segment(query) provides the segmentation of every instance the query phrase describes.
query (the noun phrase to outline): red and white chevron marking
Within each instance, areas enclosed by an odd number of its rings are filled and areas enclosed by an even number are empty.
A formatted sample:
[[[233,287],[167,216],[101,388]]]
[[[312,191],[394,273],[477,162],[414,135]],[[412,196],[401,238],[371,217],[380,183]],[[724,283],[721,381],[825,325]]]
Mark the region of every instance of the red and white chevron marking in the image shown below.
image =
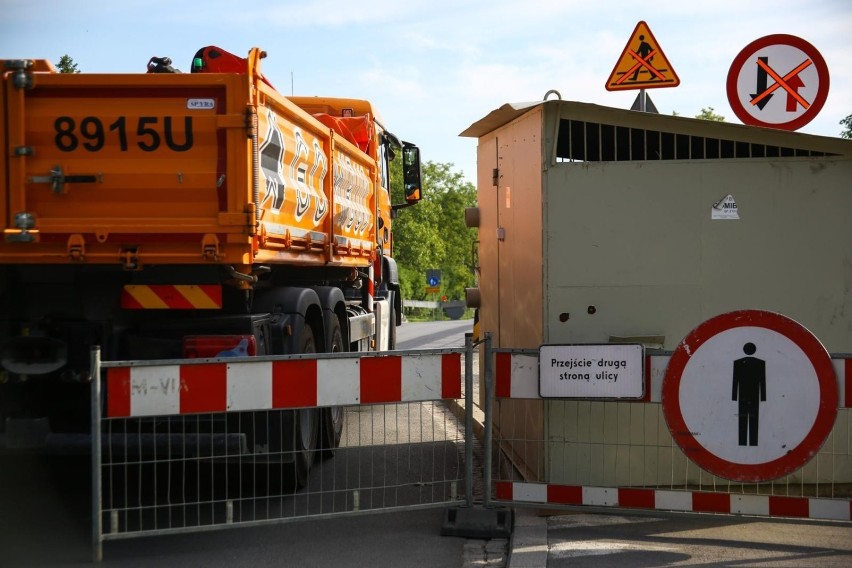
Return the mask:
[[[852,520],[852,500],[724,493],[633,488],[615,488],[498,481],[495,485],[495,500],[538,504],[633,508],[665,511],[732,514],[848,521]]]
[[[461,353],[439,353],[398,356],[365,356],[344,358],[225,362],[208,362],[193,364],[111,367],[107,368],[107,418],[134,417],[239,411],[426,401],[461,397]]]
[[[495,395],[500,398],[539,399],[539,368],[538,353],[497,352],[495,362]],[[645,359],[645,397],[634,402],[662,402],[662,385],[670,355],[647,355]],[[842,357],[833,357],[832,362],[838,382],[838,408],[852,408],[852,358]]]

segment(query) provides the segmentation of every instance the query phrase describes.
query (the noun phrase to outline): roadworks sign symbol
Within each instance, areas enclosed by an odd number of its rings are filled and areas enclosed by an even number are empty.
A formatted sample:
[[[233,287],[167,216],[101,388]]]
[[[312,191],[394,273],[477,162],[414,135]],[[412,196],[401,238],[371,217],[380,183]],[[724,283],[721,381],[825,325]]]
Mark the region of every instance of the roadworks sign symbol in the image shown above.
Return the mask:
[[[637,25],[615,66],[605,86],[609,91],[671,87],[677,87],[680,82],[678,77],[653,35],[650,29],[644,21],[640,21]]]

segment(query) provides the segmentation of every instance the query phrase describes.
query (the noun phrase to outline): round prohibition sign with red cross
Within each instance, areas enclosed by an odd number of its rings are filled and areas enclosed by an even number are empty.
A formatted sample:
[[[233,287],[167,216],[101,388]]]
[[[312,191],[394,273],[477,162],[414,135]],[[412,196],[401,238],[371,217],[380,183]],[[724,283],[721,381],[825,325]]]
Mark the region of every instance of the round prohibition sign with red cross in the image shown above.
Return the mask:
[[[824,59],[814,46],[801,38],[785,34],[776,34],[760,38],[747,45],[735,58],[729,70],[727,81],[727,94],[732,110],[744,124],[790,130],[797,130],[811,121],[823,107],[829,91],[829,71]]]
[[[688,458],[705,470],[717,476],[734,481],[757,482],[780,478],[799,469],[816,454],[833,428],[837,413],[838,387],[830,356],[817,338],[798,322],[777,313],[755,310],[743,310],[719,315],[701,324],[682,340],[669,361],[662,387],[663,412],[672,437]]]

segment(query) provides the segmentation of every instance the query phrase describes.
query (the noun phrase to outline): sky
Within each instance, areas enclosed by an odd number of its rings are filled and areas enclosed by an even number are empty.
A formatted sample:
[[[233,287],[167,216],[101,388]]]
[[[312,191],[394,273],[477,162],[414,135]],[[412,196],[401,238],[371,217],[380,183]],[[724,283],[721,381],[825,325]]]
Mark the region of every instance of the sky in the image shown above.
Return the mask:
[[[177,2],[156,0],[0,0],[0,59],[43,58],[56,63],[67,53],[83,72],[143,73],[151,56],[171,56],[176,67],[188,73],[192,57],[199,48],[213,44],[243,57],[255,46],[268,52],[261,70],[283,94],[337,96],[372,100],[390,132],[421,147],[423,160],[448,164],[475,183],[476,139],[458,137],[461,131],[503,104],[541,100],[550,89],[558,90],[562,99],[630,109],[638,90],[611,92],[604,87],[639,21],[645,22],[680,80],[679,87],[646,90],[660,113],[692,117],[710,106],[730,123],[741,123],[732,110],[725,91],[728,72],[738,53],[753,41],[771,34],[794,34],[812,44],[826,60],[830,77],[829,95],[821,112],[798,132],[837,137],[843,128],[838,122],[852,113],[852,0],[775,0],[769,3],[726,0],[592,1],[558,0],[278,0]]]

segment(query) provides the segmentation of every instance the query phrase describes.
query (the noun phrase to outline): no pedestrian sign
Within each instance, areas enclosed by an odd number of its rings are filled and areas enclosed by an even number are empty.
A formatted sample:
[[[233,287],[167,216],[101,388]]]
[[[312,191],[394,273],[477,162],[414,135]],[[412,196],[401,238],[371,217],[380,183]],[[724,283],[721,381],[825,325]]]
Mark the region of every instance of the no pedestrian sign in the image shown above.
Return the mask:
[[[701,324],[682,340],[669,361],[662,387],[663,412],[672,437],[688,458],[710,473],[733,481],[758,482],[776,479],[798,470],[816,454],[832,430],[837,413],[838,389],[831,358],[817,338],[800,324],[780,314],[755,310],[745,310],[719,315]]]
[[[641,399],[644,394],[644,349],[642,345],[634,344],[604,344],[590,345],[544,345],[539,348],[539,395],[544,398],[572,398]]]
[[[795,36],[783,34],[775,34],[758,39],[746,46],[733,61],[727,77],[727,96],[732,109],[744,124],[790,130],[797,130],[812,120],[822,108],[827,98],[829,87],[829,75],[827,66],[821,54],[808,42]]]

